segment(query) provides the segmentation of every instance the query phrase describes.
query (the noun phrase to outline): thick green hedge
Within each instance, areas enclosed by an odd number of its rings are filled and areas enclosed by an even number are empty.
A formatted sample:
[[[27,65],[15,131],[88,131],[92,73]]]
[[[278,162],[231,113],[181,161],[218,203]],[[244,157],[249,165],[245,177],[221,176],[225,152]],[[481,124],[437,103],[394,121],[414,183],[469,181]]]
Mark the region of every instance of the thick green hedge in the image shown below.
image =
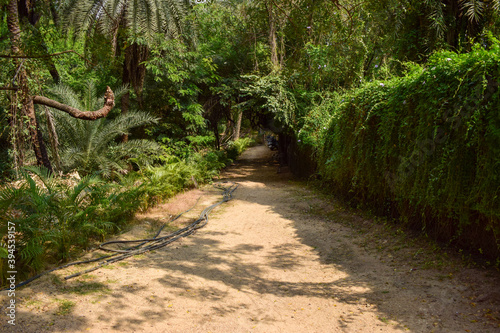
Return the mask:
[[[315,146],[318,170],[324,180],[335,184],[339,192],[364,202],[368,202],[408,223],[450,240],[457,240],[481,252],[487,251],[491,255],[498,257],[500,229],[500,97],[499,89],[500,75],[500,44],[494,40],[488,47],[476,46],[470,53],[462,54],[443,52],[435,54],[424,67],[410,64],[407,75],[389,80],[366,83],[361,87],[330,98],[311,110],[298,136],[302,144]]]

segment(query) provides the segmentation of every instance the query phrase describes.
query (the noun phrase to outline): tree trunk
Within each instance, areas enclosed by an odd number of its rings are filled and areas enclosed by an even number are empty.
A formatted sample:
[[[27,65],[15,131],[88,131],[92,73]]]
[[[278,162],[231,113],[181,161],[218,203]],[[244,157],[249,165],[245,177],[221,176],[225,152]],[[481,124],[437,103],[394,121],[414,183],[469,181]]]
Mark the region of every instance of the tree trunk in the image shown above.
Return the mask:
[[[259,66],[257,52],[257,36],[253,27],[252,29],[254,44],[254,61],[255,59],[254,67],[254,71],[258,72],[259,70]]]
[[[31,98],[28,85],[28,78],[26,70],[21,62],[15,60],[16,65],[19,69],[18,80],[18,85],[19,89],[17,93],[19,94],[19,99],[22,105],[22,114],[27,117],[29,121],[29,133],[38,165],[44,165],[48,170],[52,172],[52,169],[42,137],[36,117],[32,96]],[[21,55],[20,44],[20,27],[18,13],[18,7],[17,0],[10,0],[8,4],[7,20],[8,28],[10,33],[11,47],[11,51],[13,55]]]
[[[220,150],[221,145],[220,144],[220,138],[218,130],[218,128],[217,123],[214,127],[213,125],[212,128],[216,141],[216,149],[219,150]]]
[[[130,103],[130,95],[129,91],[130,87],[127,87],[127,91],[122,95],[121,100],[121,112],[123,115],[127,114],[129,109]],[[130,75],[129,70],[127,65],[128,61],[127,56],[127,51],[125,54],[125,59],[123,68],[122,79],[122,84],[125,85],[129,86],[130,82]],[[128,140],[128,134],[123,134],[121,138],[122,143],[123,142],[127,142]]]
[[[142,91],[146,70],[146,66],[142,63],[147,60],[149,55],[149,49],[145,46],[134,43],[126,48],[124,58],[122,81],[124,85],[131,85],[136,95],[139,106],[142,110],[143,105],[142,100]],[[130,106],[130,93],[127,91],[122,97],[121,102],[122,114],[127,114]],[[124,134],[122,137],[122,142],[128,141],[128,135]]]
[[[237,119],[235,126],[234,134],[234,138],[233,138],[235,141],[239,139],[240,137],[241,128],[242,118],[242,110],[238,108]]]
[[[13,92],[11,96],[10,119],[10,132],[12,148],[12,156],[14,164],[14,170],[17,179],[19,176],[20,167],[24,164],[24,151],[23,142],[22,127],[23,123],[19,120],[17,104],[17,93]]]
[[[266,6],[268,11],[269,29],[269,41],[271,56],[272,71],[274,71],[278,70],[280,66],[279,62],[277,49],[276,32],[276,28],[275,17],[273,11],[272,4],[266,2]]]
[[[50,110],[46,105],[45,107],[45,114],[47,122],[47,127],[51,146],[52,152],[52,157],[55,163],[56,168],[57,170],[61,170],[61,166],[59,154],[58,149],[59,144],[58,137],[56,130],[53,116]]]
[[[458,47],[458,39],[461,27],[460,20],[461,20],[458,1],[456,0],[452,0],[447,3],[445,8],[446,12],[446,16],[447,16],[449,20],[447,29],[446,34],[446,42],[456,51]]]
[[[284,35],[282,32],[280,35],[280,68],[284,68],[285,50]]]

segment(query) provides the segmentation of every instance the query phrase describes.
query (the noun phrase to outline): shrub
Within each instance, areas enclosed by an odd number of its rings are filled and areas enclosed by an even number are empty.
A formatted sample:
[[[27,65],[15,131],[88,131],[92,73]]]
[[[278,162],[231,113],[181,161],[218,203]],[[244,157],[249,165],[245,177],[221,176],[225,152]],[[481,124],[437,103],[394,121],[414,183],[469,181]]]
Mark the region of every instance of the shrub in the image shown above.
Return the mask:
[[[234,160],[246,149],[254,143],[254,139],[247,137],[243,138],[241,138],[234,141],[230,141],[225,148],[227,156],[229,159]]]

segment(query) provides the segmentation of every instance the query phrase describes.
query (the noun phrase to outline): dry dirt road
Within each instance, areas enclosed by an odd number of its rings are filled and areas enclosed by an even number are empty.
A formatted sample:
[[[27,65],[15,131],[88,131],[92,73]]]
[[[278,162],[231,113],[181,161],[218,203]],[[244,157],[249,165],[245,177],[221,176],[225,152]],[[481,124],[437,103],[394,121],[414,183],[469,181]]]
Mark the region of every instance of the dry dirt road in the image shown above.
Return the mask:
[[[409,237],[395,227],[387,226],[344,209],[331,199],[327,200],[293,179],[289,173],[276,174],[276,167],[269,163],[271,155],[267,148],[261,146],[248,149],[236,164],[224,173],[222,177],[240,183],[233,200],[215,209],[207,226],[188,237],[152,253],[147,253],[68,281],[62,281],[61,277],[83,268],[73,268],[43,277],[17,292],[17,326],[8,326],[4,316],[0,332],[215,332],[298,332],[499,332],[500,280],[497,271],[469,267],[423,240]],[[219,200],[221,194],[210,186],[201,189],[188,191],[137,217],[138,223],[119,239],[129,239],[151,235],[164,220],[192,205],[201,196],[198,208],[176,224],[182,225],[208,205]],[[0,300],[4,312],[7,299],[3,292]]]

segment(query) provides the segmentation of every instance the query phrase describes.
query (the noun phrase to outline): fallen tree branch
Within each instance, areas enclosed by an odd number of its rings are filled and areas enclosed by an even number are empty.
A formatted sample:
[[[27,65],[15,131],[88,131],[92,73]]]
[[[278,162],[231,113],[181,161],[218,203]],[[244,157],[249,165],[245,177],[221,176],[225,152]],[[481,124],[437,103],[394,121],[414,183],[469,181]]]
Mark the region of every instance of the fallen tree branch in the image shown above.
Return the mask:
[[[70,106],[42,96],[33,96],[33,104],[39,104],[48,106],[59,110],[67,113],[73,117],[84,120],[95,120],[101,118],[106,117],[115,104],[115,98],[113,92],[108,85],[105,95],[104,94],[105,102],[103,108],[95,111],[82,111]]]

